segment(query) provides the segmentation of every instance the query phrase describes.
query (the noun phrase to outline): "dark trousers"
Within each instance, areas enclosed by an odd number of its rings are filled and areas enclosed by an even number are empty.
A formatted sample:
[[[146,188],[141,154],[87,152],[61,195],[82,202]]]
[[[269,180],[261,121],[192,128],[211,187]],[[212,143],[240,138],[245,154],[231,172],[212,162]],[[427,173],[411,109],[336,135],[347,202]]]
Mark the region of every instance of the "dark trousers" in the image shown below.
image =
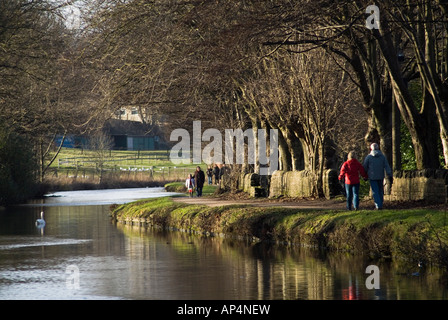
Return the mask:
[[[197,186],[196,191],[198,197],[202,196],[202,188],[204,187],[198,187]]]

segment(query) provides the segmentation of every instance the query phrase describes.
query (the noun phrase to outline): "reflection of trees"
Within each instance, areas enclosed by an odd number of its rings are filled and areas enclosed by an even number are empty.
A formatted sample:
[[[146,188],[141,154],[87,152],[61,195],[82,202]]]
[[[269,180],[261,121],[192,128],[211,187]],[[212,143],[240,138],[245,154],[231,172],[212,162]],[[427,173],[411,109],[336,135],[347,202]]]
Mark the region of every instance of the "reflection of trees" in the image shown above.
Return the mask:
[[[133,288],[148,298],[159,290],[169,295],[168,299],[242,299],[285,300],[304,299],[311,300],[366,299],[427,299],[436,297],[440,289],[438,279],[440,274],[435,270],[419,278],[412,276],[412,268],[400,275],[399,270],[400,266],[384,262],[378,264],[381,271],[381,290],[368,290],[365,286],[365,281],[368,275],[364,273],[367,266],[374,263],[361,256],[354,256],[342,253],[323,253],[313,249],[262,244],[248,244],[240,240],[204,237],[178,232],[166,232],[118,224],[127,237],[126,250],[129,258],[142,260],[140,264],[132,264],[134,269],[129,271],[133,284]],[[158,298],[166,298],[158,294]]]
[[[179,297],[183,298],[209,298],[224,299],[228,298],[247,299],[333,299],[333,291],[334,283],[330,269],[318,259],[310,257],[303,252],[297,258],[297,253],[290,250],[278,248],[272,249],[257,245],[246,245],[244,242],[218,238],[205,238],[182,233],[146,231],[138,227],[119,225],[120,229],[128,236],[127,252],[130,257],[138,259],[147,260],[152,266],[149,273],[144,270],[145,264],[138,264],[138,270],[129,270],[133,275],[142,274],[145,278],[135,284],[140,292],[151,291],[149,287],[160,284],[161,280],[157,275],[164,274],[163,281],[174,289],[179,287],[188,292],[185,287],[191,286],[191,297]],[[182,269],[164,265],[161,261],[169,258],[182,259]],[[218,274],[211,276],[212,267],[216,269]],[[168,274],[171,270],[175,273]]]

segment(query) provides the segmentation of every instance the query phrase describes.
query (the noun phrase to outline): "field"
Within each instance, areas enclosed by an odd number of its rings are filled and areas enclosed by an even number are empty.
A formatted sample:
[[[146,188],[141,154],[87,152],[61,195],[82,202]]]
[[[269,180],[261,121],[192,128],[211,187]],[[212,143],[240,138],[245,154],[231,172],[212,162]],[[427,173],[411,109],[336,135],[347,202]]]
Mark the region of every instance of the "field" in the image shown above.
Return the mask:
[[[84,188],[88,185],[99,187],[146,186],[162,185],[168,182],[179,181],[184,181],[188,175],[194,173],[197,164],[175,164],[170,161],[169,150],[141,151],[123,151],[113,150],[99,151],[69,148],[63,148],[56,159],[52,164],[46,174],[46,183],[52,185],[51,189],[64,189],[62,190]],[[200,165],[204,172],[208,166],[204,163]]]

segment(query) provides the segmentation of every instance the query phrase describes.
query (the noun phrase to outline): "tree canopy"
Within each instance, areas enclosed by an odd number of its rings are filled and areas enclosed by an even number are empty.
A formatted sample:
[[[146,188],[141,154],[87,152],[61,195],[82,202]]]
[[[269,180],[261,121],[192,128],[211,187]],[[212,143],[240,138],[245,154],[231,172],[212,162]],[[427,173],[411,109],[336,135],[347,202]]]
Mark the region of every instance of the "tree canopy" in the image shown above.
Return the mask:
[[[288,0],[271,1],[195,0],[96,0],[90,1],[5,0],[0,3],[0,116],[16,132],[27,137],[33,146],[42,179],[52,158],[49,151],[54,147],[54,134],[94,132],[124,106],[136,107],[143,122],[162,125],[167,136],[175,128],[191,129],[194,120],[201,120],[204,128],[278,129],[279,133],[279,151],[282,170],[309,170],[317,174],[316,190],[318,194],[324,168],[336,168],[352,148],[365,155],[369,143],[378,142],[396,170],[401,169],[403,148],[412,149],[416,169],[447,167],[448,163],[448,64],[448,6],[445,1],[399,0],[381,1],[374,13],[368,1]],[[80,12],[78,28],[74,29],[67,14],[74,5]],[[259,170],[256,166],[242,166],[240,170]]]

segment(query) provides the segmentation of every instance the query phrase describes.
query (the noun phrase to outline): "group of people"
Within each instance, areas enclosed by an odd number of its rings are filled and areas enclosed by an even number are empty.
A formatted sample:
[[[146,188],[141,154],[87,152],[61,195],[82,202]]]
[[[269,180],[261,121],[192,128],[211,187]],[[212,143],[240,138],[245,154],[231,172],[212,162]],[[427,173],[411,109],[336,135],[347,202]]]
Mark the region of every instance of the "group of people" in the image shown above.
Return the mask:
[[[189,174],[189,175],[186,180],[185,185],[189,193],[190,197],[194,197],[194,190],[196,190],[196,193],[198,197],[202,196],[202,191],[205,180],[205,175],[200,166],[197,166],[194,174]]]
[[[189,174],[186,180],[185,185],[190,195],[190,197],[194,197],[194,193],[195,189],[198,197],[202,196],[202,191],[205,181],[205,175],[200,166],[197,166],[194,174]],[[206,172],[208,179],[208,184],[211,185],[213,184],[213,175],[215,178],[215,184],[219,184],[221,179],[225,172],[226,168],[224,164],[215,164],[214,167],[208,166]]]
[[[383,181],[386,173],[390,183],[392,186],[393,180],[392,171],[386,158],[382,152],[381,152],[377,143],[372,143],[370,147],[371,151],[364,160],[362,165],[357,159],[356,153],[352,150],[348,155],[348,159],[343,164],[340,171],[339,180],[344,182],[347,200],[347,209],[352,211],[352,205],[355,210],[359,209],[359,199],[360,175],[365,181],[369,180],[375,205],[375,209],[379,210],[383,209],[384,189]]]
[[[219,185],[220,182],[222,178],[225,173],[227,168],[225,164],[214,164],[213,168],[209,165],[207,169],[208,183],[210,185],[214,184],[213,183],[213,176],[215,180],[215,185]]]

